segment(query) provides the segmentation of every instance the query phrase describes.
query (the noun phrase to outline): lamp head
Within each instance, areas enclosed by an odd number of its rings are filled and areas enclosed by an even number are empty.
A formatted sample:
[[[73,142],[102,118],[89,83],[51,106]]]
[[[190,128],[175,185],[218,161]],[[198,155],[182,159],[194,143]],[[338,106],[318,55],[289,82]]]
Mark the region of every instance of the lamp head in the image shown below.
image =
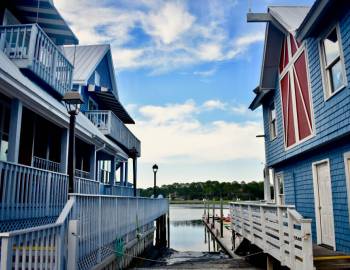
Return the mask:
[[[69,114],[76,113],[74,114],[78,114],[80,107],[80,105],[84,103],[84,102],[79,92],[77,91],[71,90],[73,91],[67,91],[64,95],[62,99],[62,100],[65,104],[66,107]]]
[[[158,165],[156,164],[154,164],[152,168],[154,173],[156,173],[158,170]]]

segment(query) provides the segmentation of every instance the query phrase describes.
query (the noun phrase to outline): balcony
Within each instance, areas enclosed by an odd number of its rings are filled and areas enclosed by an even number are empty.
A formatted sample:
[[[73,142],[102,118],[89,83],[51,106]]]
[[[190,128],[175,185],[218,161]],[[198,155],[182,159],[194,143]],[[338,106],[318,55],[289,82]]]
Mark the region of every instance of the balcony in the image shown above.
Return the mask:
[[[53,94],[59,96],[63,96],[66,91],[70,90],[72,81],[73,66],[66,58],[61,51],[37,24],[26,24],[22,25],[18,25],[0,26],[0,50],[4,52],[17,66],[29,75],[33,75],[34,79],[40,84],[44,86],[49,86]]]
[[[136,152],[137,156],[140,156],[141,147],[140,146],[140,142],[134,135],[115,114],[111,111],[104,111],[101,110],[97,111],[88,111],[84,113],[94,125],[98,127],[103,134],[112,138],[113,139],[130,153]]]

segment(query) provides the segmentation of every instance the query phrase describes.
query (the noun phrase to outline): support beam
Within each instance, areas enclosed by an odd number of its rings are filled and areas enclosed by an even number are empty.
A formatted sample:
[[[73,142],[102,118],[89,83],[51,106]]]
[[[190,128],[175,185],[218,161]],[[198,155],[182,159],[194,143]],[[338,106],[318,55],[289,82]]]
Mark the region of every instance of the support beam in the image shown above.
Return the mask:
[[[69,130],[67,129],[62,129],[61,138],[61,146],[60,165],[60,172],[66,174],[67,174],[68,160],[68,156],[69,138]]]
[[[136,154],[133,158],[133,189],[134,197],[138,196],[137,195],[137,159]]]
[[[116,165],[116,158],[117,157],[113,156],[111,158],[111,172],[109,184],[112,185],[116,184],[115,183]]]
[[[11,103],[11,112],[10,119],[9,136],[8,157],[8,161],[15,162],[13,163],[18,163],[19,154],[20,138],[21,131],[22,117],[22,113],[23,107],[21,101],[17,99],[13,99]]]
[[[96,170],[97,164],[96,159],[97,161],[96,154],[96,146],[94,145],[93,144],[91,148],[90,161],[90,169],[89,173],[90,175],[90,179],[96,180]]]
[[[123,164],[125,165],[124,180],[124,185],[127,186],[128,180],[128,160]]]
[[[266,202],[270,202],[271,200],[271,196],[270,181],[269,168],[266,166],[265,165],[264,172],[264,199]]]
[[[120,161],[121,165],[120,166],[120,185],[123,186],[124,186],[125,182],[124,181],[124,161]]]

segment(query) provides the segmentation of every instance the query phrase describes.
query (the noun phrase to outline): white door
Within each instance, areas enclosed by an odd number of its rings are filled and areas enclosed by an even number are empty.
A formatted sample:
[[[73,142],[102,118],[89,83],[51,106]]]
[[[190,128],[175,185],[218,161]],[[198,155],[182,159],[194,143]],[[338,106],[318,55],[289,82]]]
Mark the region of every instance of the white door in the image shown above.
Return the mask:
[[[330,175],[329,162],[325,161],[320,163],[315,164],[314,171],[314,184],[316,185],[315,190],[315,207],[317,222],[317,229],[318,243],[324,244],[330,246],[334,248],[335,247],[333,211],[332,191]]]

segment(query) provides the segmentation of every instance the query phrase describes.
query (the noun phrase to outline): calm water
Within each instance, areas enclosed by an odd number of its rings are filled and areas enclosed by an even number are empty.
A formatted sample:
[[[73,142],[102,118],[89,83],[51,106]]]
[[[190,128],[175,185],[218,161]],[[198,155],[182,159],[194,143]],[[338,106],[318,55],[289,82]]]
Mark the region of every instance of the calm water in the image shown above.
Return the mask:
[[[170,205],[170,242],[171,248],[180,251],[208,251],[208,245],[205,241],[205,228],[201,220],[204,210],[202,205]],[[229,211],[228,209],[224,209],[224,216],[227,216]],[[219,209],[215,211],[219,216]]]

